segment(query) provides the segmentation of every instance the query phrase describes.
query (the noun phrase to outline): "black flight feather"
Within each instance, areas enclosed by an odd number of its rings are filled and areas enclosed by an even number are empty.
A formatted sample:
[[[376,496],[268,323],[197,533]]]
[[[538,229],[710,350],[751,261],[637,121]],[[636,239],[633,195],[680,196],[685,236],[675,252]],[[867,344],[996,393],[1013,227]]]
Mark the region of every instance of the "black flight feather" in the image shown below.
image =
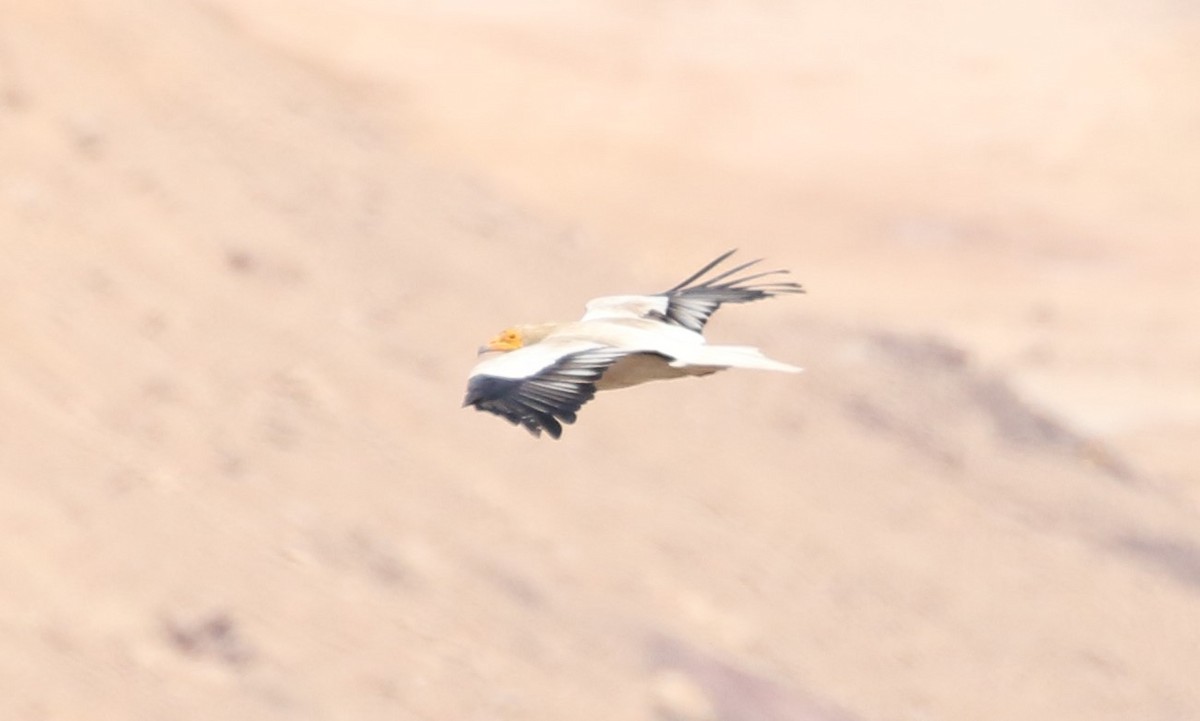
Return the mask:
[[[600,348],[568,354],[534,375],[523,378],[508,378],[485,375],[474,376],[469,381],[464,406],[471,405],[480,410],[490,412],[526,429],[535,436],[539,436],[543,430],[556,440],[562,434],[562,423],[575,423],[579,409],[595,396],[595,383],[612,364],[628,352],[616,349]]]
[[[672,288],[659,294],[668,298],[668,306],[664,313],[653,314],[660,319],[700,333],[711,316],[723,303],[741,303],[754,301],[785,293],[804,293],[803,287],[798,283],[785,281],[751,284],[759,279],[789,273],[785,269],[759,272],[722,282],[734,275],[759,263],[759,259],[740,264],[705,280],[699,280],[737,251],[733,249],[724,253]]]

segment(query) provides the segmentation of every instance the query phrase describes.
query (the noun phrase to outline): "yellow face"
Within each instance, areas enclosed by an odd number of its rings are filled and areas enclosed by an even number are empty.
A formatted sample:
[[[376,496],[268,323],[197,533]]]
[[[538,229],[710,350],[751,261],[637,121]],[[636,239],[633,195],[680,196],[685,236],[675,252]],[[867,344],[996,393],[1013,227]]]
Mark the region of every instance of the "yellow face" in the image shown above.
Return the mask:
[[[521,333],[514,328],[508,328],[489,341],[481,350],[494,351],[511,351],[522,347],[524,343]]]

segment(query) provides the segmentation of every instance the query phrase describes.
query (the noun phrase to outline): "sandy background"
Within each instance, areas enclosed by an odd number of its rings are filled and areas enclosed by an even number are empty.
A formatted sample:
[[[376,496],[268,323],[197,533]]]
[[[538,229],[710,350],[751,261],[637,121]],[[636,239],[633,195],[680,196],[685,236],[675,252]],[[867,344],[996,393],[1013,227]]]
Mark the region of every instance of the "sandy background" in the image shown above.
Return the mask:
[[[7,719],[493,719],[709,721],[1200,719],[1200,14],[1184,2],[553,2],[242,0],[7,1],[0,36],[0,717]],[[538,441],[494,417],[458,408],[476,345],[509,323],[575,317],[593,295],[661,290],[733,246],[793,270],[810,294],[721,311],[709,329],[714,339],[755,344],[809,370],[801,376],[737,373],[603,394],[559,442]]]

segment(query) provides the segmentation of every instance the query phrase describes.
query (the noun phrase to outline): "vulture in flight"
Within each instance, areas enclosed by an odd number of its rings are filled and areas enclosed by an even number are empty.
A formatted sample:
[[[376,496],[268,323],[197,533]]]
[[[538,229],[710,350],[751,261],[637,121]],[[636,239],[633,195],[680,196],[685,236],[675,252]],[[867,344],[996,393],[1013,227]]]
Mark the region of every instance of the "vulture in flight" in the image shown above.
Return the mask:
[[[561,436],[563,423],[574,423],[579,409],[599,391],[622,388],[656,380],[708,375],[731,367],[799,373],[800,368],[767,358],[756,347],[707,344],[702,332],[708,319],[724,303],[746,303],[786,293],[804,293],[800,284],[776,279],[785,269],[738,275],[761,261],[750,261],[703,279],[735,252],[726,252],[672,288],[659,294],[606,296],[589,301],[580,321],[510,326],[478,350],[484,357],[471,371],[464,405],[497,415],[539,436],[543,430],[556,439]]]

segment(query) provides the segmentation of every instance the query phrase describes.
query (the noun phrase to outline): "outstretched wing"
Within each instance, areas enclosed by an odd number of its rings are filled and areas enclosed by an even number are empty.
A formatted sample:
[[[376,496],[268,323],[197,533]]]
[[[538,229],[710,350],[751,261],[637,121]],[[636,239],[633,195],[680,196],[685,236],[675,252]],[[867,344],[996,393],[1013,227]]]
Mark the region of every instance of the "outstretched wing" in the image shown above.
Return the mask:
[[[538,437],[544,429],[555,440],[561,436],[563,423],[574,423],[579,409],[594,397],[597,381],[612,364],[630,352],[625,350],[601,347],[569,353],[551,363],[526,374],[521,374],[519,351],[514,351],[496,361],[515,361],[495,365],[491,374],[486,366],[470,378],[464,404],[501,416],[513,424],[519,424]]]
[[[679,326],[695,333],[701,333],[710,316],[724,303],[743,303],[767,298],[784,293],[804,293],[803,288],[798,283],[783,281],[760,282],[766,278],[786,274],[786,269],[754,273],[740,277],[731,277],[759,263],[761,259],[744,263],[706,279],[701,279],[733,254],[736,250],[730,250],[712,261],[673,288],[655,295],[608,296],[594,299],[587,304],[583,321],[635,318],[651,319]]]
[[[739,277],[731,277],[759,263],[761,259],[744,263],[704,280],[701,278],[735,253],[735,249],[724,253],[672,288],[660,294],[667,301],[665,310],[656,316],[661,320],[684,327],[699,334],[711,316],[723,303],[744,303],[771,297],[778,294],[805,292],[800,284],[788,281],[754,282],[789,272],[785,270],[765,271]]]

